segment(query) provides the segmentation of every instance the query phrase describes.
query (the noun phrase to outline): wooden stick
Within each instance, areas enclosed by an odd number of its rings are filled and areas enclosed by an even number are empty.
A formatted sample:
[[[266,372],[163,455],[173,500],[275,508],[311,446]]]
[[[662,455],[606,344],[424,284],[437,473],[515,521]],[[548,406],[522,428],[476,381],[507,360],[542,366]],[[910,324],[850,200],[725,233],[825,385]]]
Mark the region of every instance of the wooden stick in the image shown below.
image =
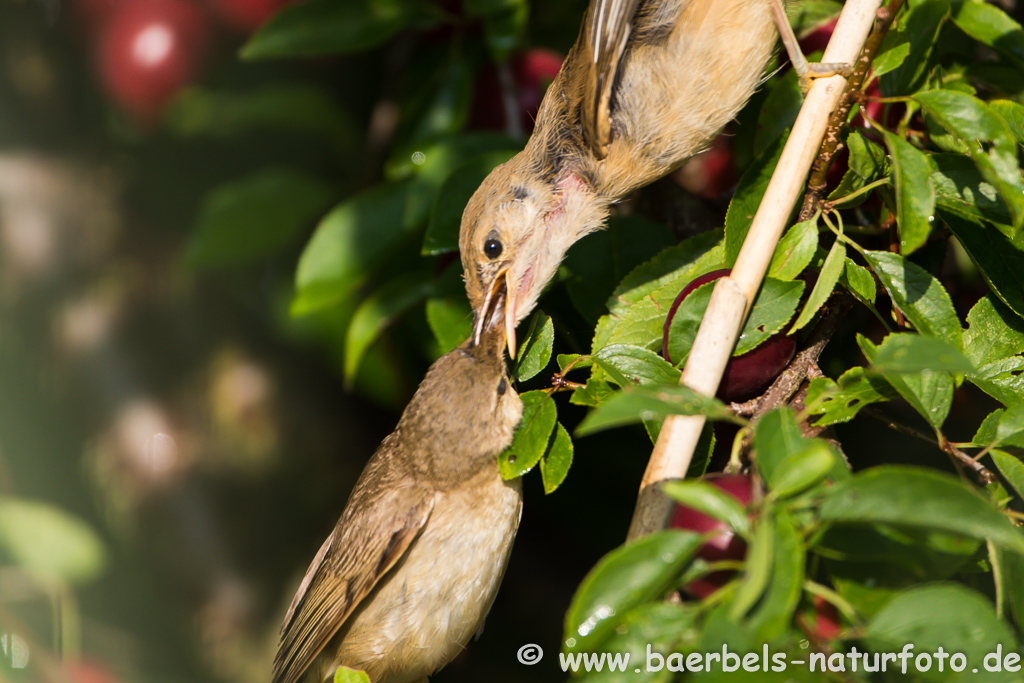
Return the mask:
[[[743,323],[768,268],[777,243],[803,190],[808,172],[821,144],[831,113],[838,105],[847,83],[842,76],[814,79],[731,273],[718,280],[680,380],[682,384],[707,395],[714,395]],[[660,491],[660,482],[685,477],[705,421],[702,416],[670,416],[665,419],[645,473],[628,536],[632,539],[665,527],[672,505]],[[881,0],[848,0],[841,13],[829,44],[822,58],[822,62],[853,64],[857,59],[875,20]]]

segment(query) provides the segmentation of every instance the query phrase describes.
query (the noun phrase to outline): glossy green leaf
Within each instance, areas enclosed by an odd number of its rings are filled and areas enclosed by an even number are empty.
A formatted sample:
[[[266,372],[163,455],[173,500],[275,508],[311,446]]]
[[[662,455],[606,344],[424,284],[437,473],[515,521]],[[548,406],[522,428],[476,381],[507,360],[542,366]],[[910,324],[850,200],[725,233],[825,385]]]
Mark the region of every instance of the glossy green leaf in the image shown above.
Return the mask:
[[[557,421],[557,411],[555,403],[549,394],[543,391],[529,391],[520,395],[523,405],[523,416],[515,432],[512,444],[499,456],[499,467],[503,478],[507,480],[524,475],[540,462],[547,451],[550,440]]]
[[[804,287],[803,281],[784,281],[766,278],[763,283],[752,308],[745,322],[733,351],[733,355],[741,355],[752,350],[780,331],[792,317],[801,298]],[[692,291],[680,305],[670,325],[668,350],[671,361],[679,367],[689,354],[716,282],[711,282],[703,285]]]
[[[549,442],[547,450],[540,462],[540,468],[544,490],[546,494],[554,493],[564,480],[573,462],[574,448],[571,438],[567,431],[560,423],[556,423],[556,427]]]
[[[727,419],[731,415],[722,403],[715,398],[702,395],[683,385],[671,387],[635,387],[614,393],[588,414],[577,429],[577,435],[584,436],[603,430],[624,425],[638,423],[644,420],[662,418],[670,414],[693,415],[701,414],[713,419]]]
[[[948,415],[952,402],[954,387],[953,379],[949,373],[925,369],[915,373],[889,372],[879,369],[889,384],[936,430],[940,428]],[[868,362],[873,364],[879,349],[864,337],[858,334],[857,341]]]
[[[1024,498],[1024,464],[1016,457],[1006,452],[999,449],[992,449],[990,453],[995,464],[1000,473],[1012,487],[1018,497]],[[1019,437],[1022,432],[1018,432]]]
[[[45,585],[60,582],[79,584],[94,580],[102,573],[107,559],[103,542],[93,529],[81,519],[48,503],[20,498],[0,497],[0,548],[9,560]]]
[[[1024,448],[1024,403],[1019,403],[1009,407],[1001,412],[995,430],[994,439],[998,444],[1016,446]]]
[[[300,258],[296,274],[296,295],[291,307],[292,315],[301,315],[333,304],[346,297],[391,255],[406,233],[415,226],[422,213],[417,209],[418,199],[414,186],[409,182],[382,184],[341,202],[321,220]]]
[[[961,153],[944,153],[931,155],[930,160],[935,168],[931,175],[931,182],[936,191],[936,204],[942,212],[953,212],[971,221],[986,221],[1005,226],[1007,233],[1012,233],[1010,212],[996,187],[986,181],[970,158]]]
[[[896,67],[879,77],[880,90],[883,96],[905,95],[914,92],[921,84],[928,71],[929,60],[940,29],[949,15],[949,3],[945,0],[922,0],[909,5],[909,11],[904,14],[895,28],[894,49],[901,50],[904,43],[908,46],[907,57]]]
[[[882,177],[886,174],[886,156],[884,151],[878,144],[871,140],[861,131],[851,130],[847,137],[846,143],[849,149],[849,168],[866,182],[871,182]]]
[[[1006,12],[997,6],[980,0],[966,0],[966,1],[954,3],[952,19],[959,28],[976,40],[994,49],[1016,66],[1017,69],[1024,71],[1024,31],[1019,23],[1011,18]]]
[[[845,267],[846,261],[846,251],[844,243],[840,239],[836,239],[829,251],[825,259],[814,286],[799,316],[789,329],[787,334],[792,334],[807,325],[814,317],[819,309],[828,299],[832,294]]]
[[[972,373],[975,369],[973,364],[956,348],[942,340],[911,333],[895,333],[887,336],[878,347],[872,363],[873,369],[883,373],[912,373],[924,370],[931,370],[955,373]]]
[[[818,244],[818,231],[816,218],[792,225],[779,242],[768,270],[768,277],[780,280],[791,280],[797,277],[810,263]]]
[[[927,158],[924,154],[898,135],[882,130],[881,132],[892,161],[897,208],[897,222],[900,238],[900,252],[906,255],[914,252],[924,244],[931,232],[934,219],[935,205],[935,192],[930,182],[931,169]]]
[[[1014,405],[1024,401],[1024,357],[1018,356],[1012,356],[983,365],[973,374],[968,376],[969,381],[1005,405]]]
[[[878,251],[865,252],[870,265],[896,305],[920,333],[941,339],[962,349],[962,329],[949,295],[936,278],[916,264],[896,254]]]
[[[347,667],[342,665],[334,672],[333,683],[371,683],[369,677],[365,672]]]
[[[847,371],[836,381],[823,377],[812,380],[808,388],[806,403],[812,414],[820,416],[813,422],[817,425],[824,426],[850,421],[862,408],[874,403],[887,401],[897,397],[896,391],[883,379],[875,375],[866,373],[864,367],[853,367]]]
[[[1024,106],[1014,100],[995,100],[987,102],[990,109],[1002,118],[1013,135],[1019,145],[1024,145]],[[1020,42],[1024,43],[1024,39]]]
[[[361,302],[354,313],[347,332],[344,353],[344,375],[349,386],[354,382],[362,361],[371,344],[376,341],[385,329],[397,318],[433,293],[434,285],[432,274],[425,271],[416,271],[400,275],[384,284]]]
[[[661,486],[664,493],[677,502],[700,512],[712,518],[723,521],[740,534],[748,533],[750,525],[745,508],[736,499],[719,488],[707,482],[699,480],[675,480],[666,482]]]
[[[819,515],[824,522],[850,524],[888,524],[958,534],[984,541],[989,540],[1015,552],[1024,552],[1024,535],[987,500],[954,476],[922,468],[886,465],[875,467],[855,474],[848,480],[827,488]]]
[[[241,50],[242,59],[255,59],[305,57],[361,52],[387,41],[424,12],[419,3],[409,0],[348,0],[342,3],[331,0],[308,0],[282,8],[255,34]]]
[[[541,372],[550,362],[553,347],[554,335],[554,327],[550,317],[538,309],[532,316],[517,353],[515,375],[519,381],[529,380]]]
[[[483,154],[454,169],[441,186],[434,200],[423,242],[422,253],[428,255],[459,251],[459,233],[463,212],[470,198],[486,177],[494,168],[510,159],[516,154],[516,150],[499,150]]]
[[[334,193],[326,183],[316,177],[294,169],[268,168],[220,186],[208,193],[201,208],[197,228],[187,252],[187,261],[191,266],[204,268],[240,265],[273,255],[292,243],[319,218],[327,208]]]
[[[676,294],[697,275],[690,276],[690,272],[706,255],[718,252],[723,236],[722,230],[713,230],[695,236],[663,250],[650,260],[638,266],[625,276],[616,288],[608,302],[608,310],[614,316],[622,317],[631,306],[664,287],[679,283]],[[670,304],[675,295],[667,301]]]
[[[446,353],[456,347],[472,335],[472,312],[465,296],[450,296],[446,297],[432,297],[426,301],[426,313],[427,321],[437,341],[442,353]]]
[[[615,630],[628,610],[644,602],[658,598],[668,589],[674,579],[691,560],[701,544],[701,537],[697,534],[675,530],[669,530],[646,535],[616,549],[604,556],[582,581],[566,613],[563,648],[565,652],[595,652]]]
[[[873,651],[900,653],[906,648],[915,660],[908,660],[908,671],[916,671],[913,663],[922,652],[934,657],[941,647],[946,654],[961,654],[966,668],[963,675],[953,672],[948,659],[941,674],[934,659],[927,681],[1017,681],[1020,676],[1010,673],[972,673],[982,671],[987,655],[1000,650],[1003,657],[1017,648],[1016,639],[1010,627],[997,617],[992,605],[984,596],[962,585],[950,584],[937,584],[914,587],[897,596],[876,614],[866,627],[865,640]],[[890,662],[894,670],[898,662]]]
[[[725,230],[725,265],[730,268],[734,263],[747,234],[750,224],[763,196],[780,157],[786,135],[781,136],[753,162],[740,179],[726,215]]]
[[[915,100],[922,105],[928,114],[965,145],[969,155],[986,181],[995,186],[1009,209],[1015,229],[1019,230],[1024,223],[1024,183],[1018,162],[1016,141],[1005,121],[982,101],[965,93],[949,90],[931,90],[915,94]]]
[[[605,368],[610,364],[621,374],[621,379],[631,384],[649,384],[672,385],[678,384],[681,371],[650,350],[640,347],[622,344],[613,344],[603,348],[593,356],[594,362]]]
[[[861,301],[868,304],[873,304],[875,299],[877,289],[875,281],[869,270],[855,263],[847,256],[839,282]]]
[[[1024,318],[1024,253],[1000,231],[992,227],[945,212],[941,217],[981,271],[989,286],[1002,302],[1020,317]]]

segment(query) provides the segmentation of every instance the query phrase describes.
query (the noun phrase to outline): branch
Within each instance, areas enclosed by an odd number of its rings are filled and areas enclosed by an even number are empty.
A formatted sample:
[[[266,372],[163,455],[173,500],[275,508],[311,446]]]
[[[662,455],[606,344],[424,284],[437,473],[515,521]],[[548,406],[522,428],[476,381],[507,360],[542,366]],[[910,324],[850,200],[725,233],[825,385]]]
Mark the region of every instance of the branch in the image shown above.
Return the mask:
[[[730,275],[720,279],[716,285],[680,381],[695,390],[710,396],[715,394],[743,321],[760,285],[790,215],[804,188],[807,175],[828,126],[829,116],[839,103],[846,86],[846,79],[839,75],[815,80],[809,91]],[[628,537],[632,539],[665,527],[672,505],[659,489],[665,479],[684,478],[705,421],[704,416],[669,416],[664,422],[643,479]],[[844,7],[822,62],[854,64],[871,30],[881,0],[849,0]]]

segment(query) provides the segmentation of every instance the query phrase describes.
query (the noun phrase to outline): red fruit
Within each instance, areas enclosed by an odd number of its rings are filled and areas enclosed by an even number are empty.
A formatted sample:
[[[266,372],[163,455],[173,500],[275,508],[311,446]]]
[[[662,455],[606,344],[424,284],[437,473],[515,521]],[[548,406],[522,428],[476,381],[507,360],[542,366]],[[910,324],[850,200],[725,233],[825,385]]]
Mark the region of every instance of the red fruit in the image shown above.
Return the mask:
[[[204,13],[192,0],[127,0],[117,5],[99,36],[97,62],[101,81],[111,97],[127,110],[142,120],[154,120],[169,99],[183,86],[194,78],[199,68],[206,45],[208,29]]]
[[[223,23],[233,29],[246,34],[254,32],[270,19],[277,10],[286,5],[296,2],[296,0],[209,0]]]
[[[819,639],[825,641],[837,639],[841,630],[838,611],[835,605],[816,594],[813,599],[813,604],[815,621],[813,625],[813,635]]]
[[[828,44],[834,31],[838,18],[838,16],[817,26],[807,33],[798,41],[804,56],[818,52],[824,51]]]
[[[727,364],[717,394],[718,398],[727,402],[744,401],[759,395],[768,388],[787,366],[795,353],[796,344],[794,339],[779,332],[754,349],[739,356],[732,357]],[[663,329],[663,356],[671,363],[668,352],[669,334],[672,320],[680,304],[696,288],[730,273],[731,269],[719,269],[705,274],[691,281],[677,296],[669,310]]]
[[[735,535],[734,531],[722,521],[709,517],[698,511],[683,505],[676,505],[669,526],[702,534],[714,533],[699,549],[697,556],[708,562],[714,562],[726,560],[742,560],[746,551],[745,541]],[[749,503],[753,495],[753,485],[751,477],[745,475],[713,474],[702,478],[702,480],[718,488],[732,497],[745,506]],[[686,592],[699,599],[703,599],[715,592],[729,581],[735,572],[729,571],[717,571],[691,582],[683,587]]]
[[[516,91],[516,106],[522,128],[526,132],[532,132],[539,107],[547,88],[560,70],[563,58],[559,53],[541,48],[535,48],[511,57],[509,65]],[[500,81],[496,68],[488,67],[480,75],[477,80],[470,122],[472,128],[503,130],[507,128]]]
[[[68,661],[64,663],[64,671],[68,680],[74,683],[117,683],[118,679],[114,675],[106,666],[100,663],[86,658]]]

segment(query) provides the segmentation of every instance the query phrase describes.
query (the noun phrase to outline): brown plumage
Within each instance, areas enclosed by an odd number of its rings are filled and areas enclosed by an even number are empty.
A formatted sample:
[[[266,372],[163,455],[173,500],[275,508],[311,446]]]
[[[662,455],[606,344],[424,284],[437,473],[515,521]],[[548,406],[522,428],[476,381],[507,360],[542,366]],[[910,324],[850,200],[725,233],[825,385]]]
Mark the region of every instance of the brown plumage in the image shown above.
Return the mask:
[[[421,680],[449,662],[479,628],[495,597],[521,516],[520,480],[502,481],[496,458],[510,443],[523,407],[505,375],[502,324],[484,333],[478,344],[467,342],[434,363],[393,431],[372,456],[355,486],[339,522],[310,565],[285,617],[273,675],[273,683],[296,683],[306,672],[306,680],[323,681],[340,665],[366,671],[374,683],[408,683]]]
[[[534,132],[523,151],[487,177],[465,208],[459,240],[467,290],[476,318],[476,335],[505,287],[506,328],[510,349],[514,350],[514,326],[530,312],[569,247],[578,239],[601,226],[611,204],[632,191],[664,175],[701,150],[744,105],[761,80],[776,41],[772,5],[780,0],[592,0],[579,36],[541,104]]]

